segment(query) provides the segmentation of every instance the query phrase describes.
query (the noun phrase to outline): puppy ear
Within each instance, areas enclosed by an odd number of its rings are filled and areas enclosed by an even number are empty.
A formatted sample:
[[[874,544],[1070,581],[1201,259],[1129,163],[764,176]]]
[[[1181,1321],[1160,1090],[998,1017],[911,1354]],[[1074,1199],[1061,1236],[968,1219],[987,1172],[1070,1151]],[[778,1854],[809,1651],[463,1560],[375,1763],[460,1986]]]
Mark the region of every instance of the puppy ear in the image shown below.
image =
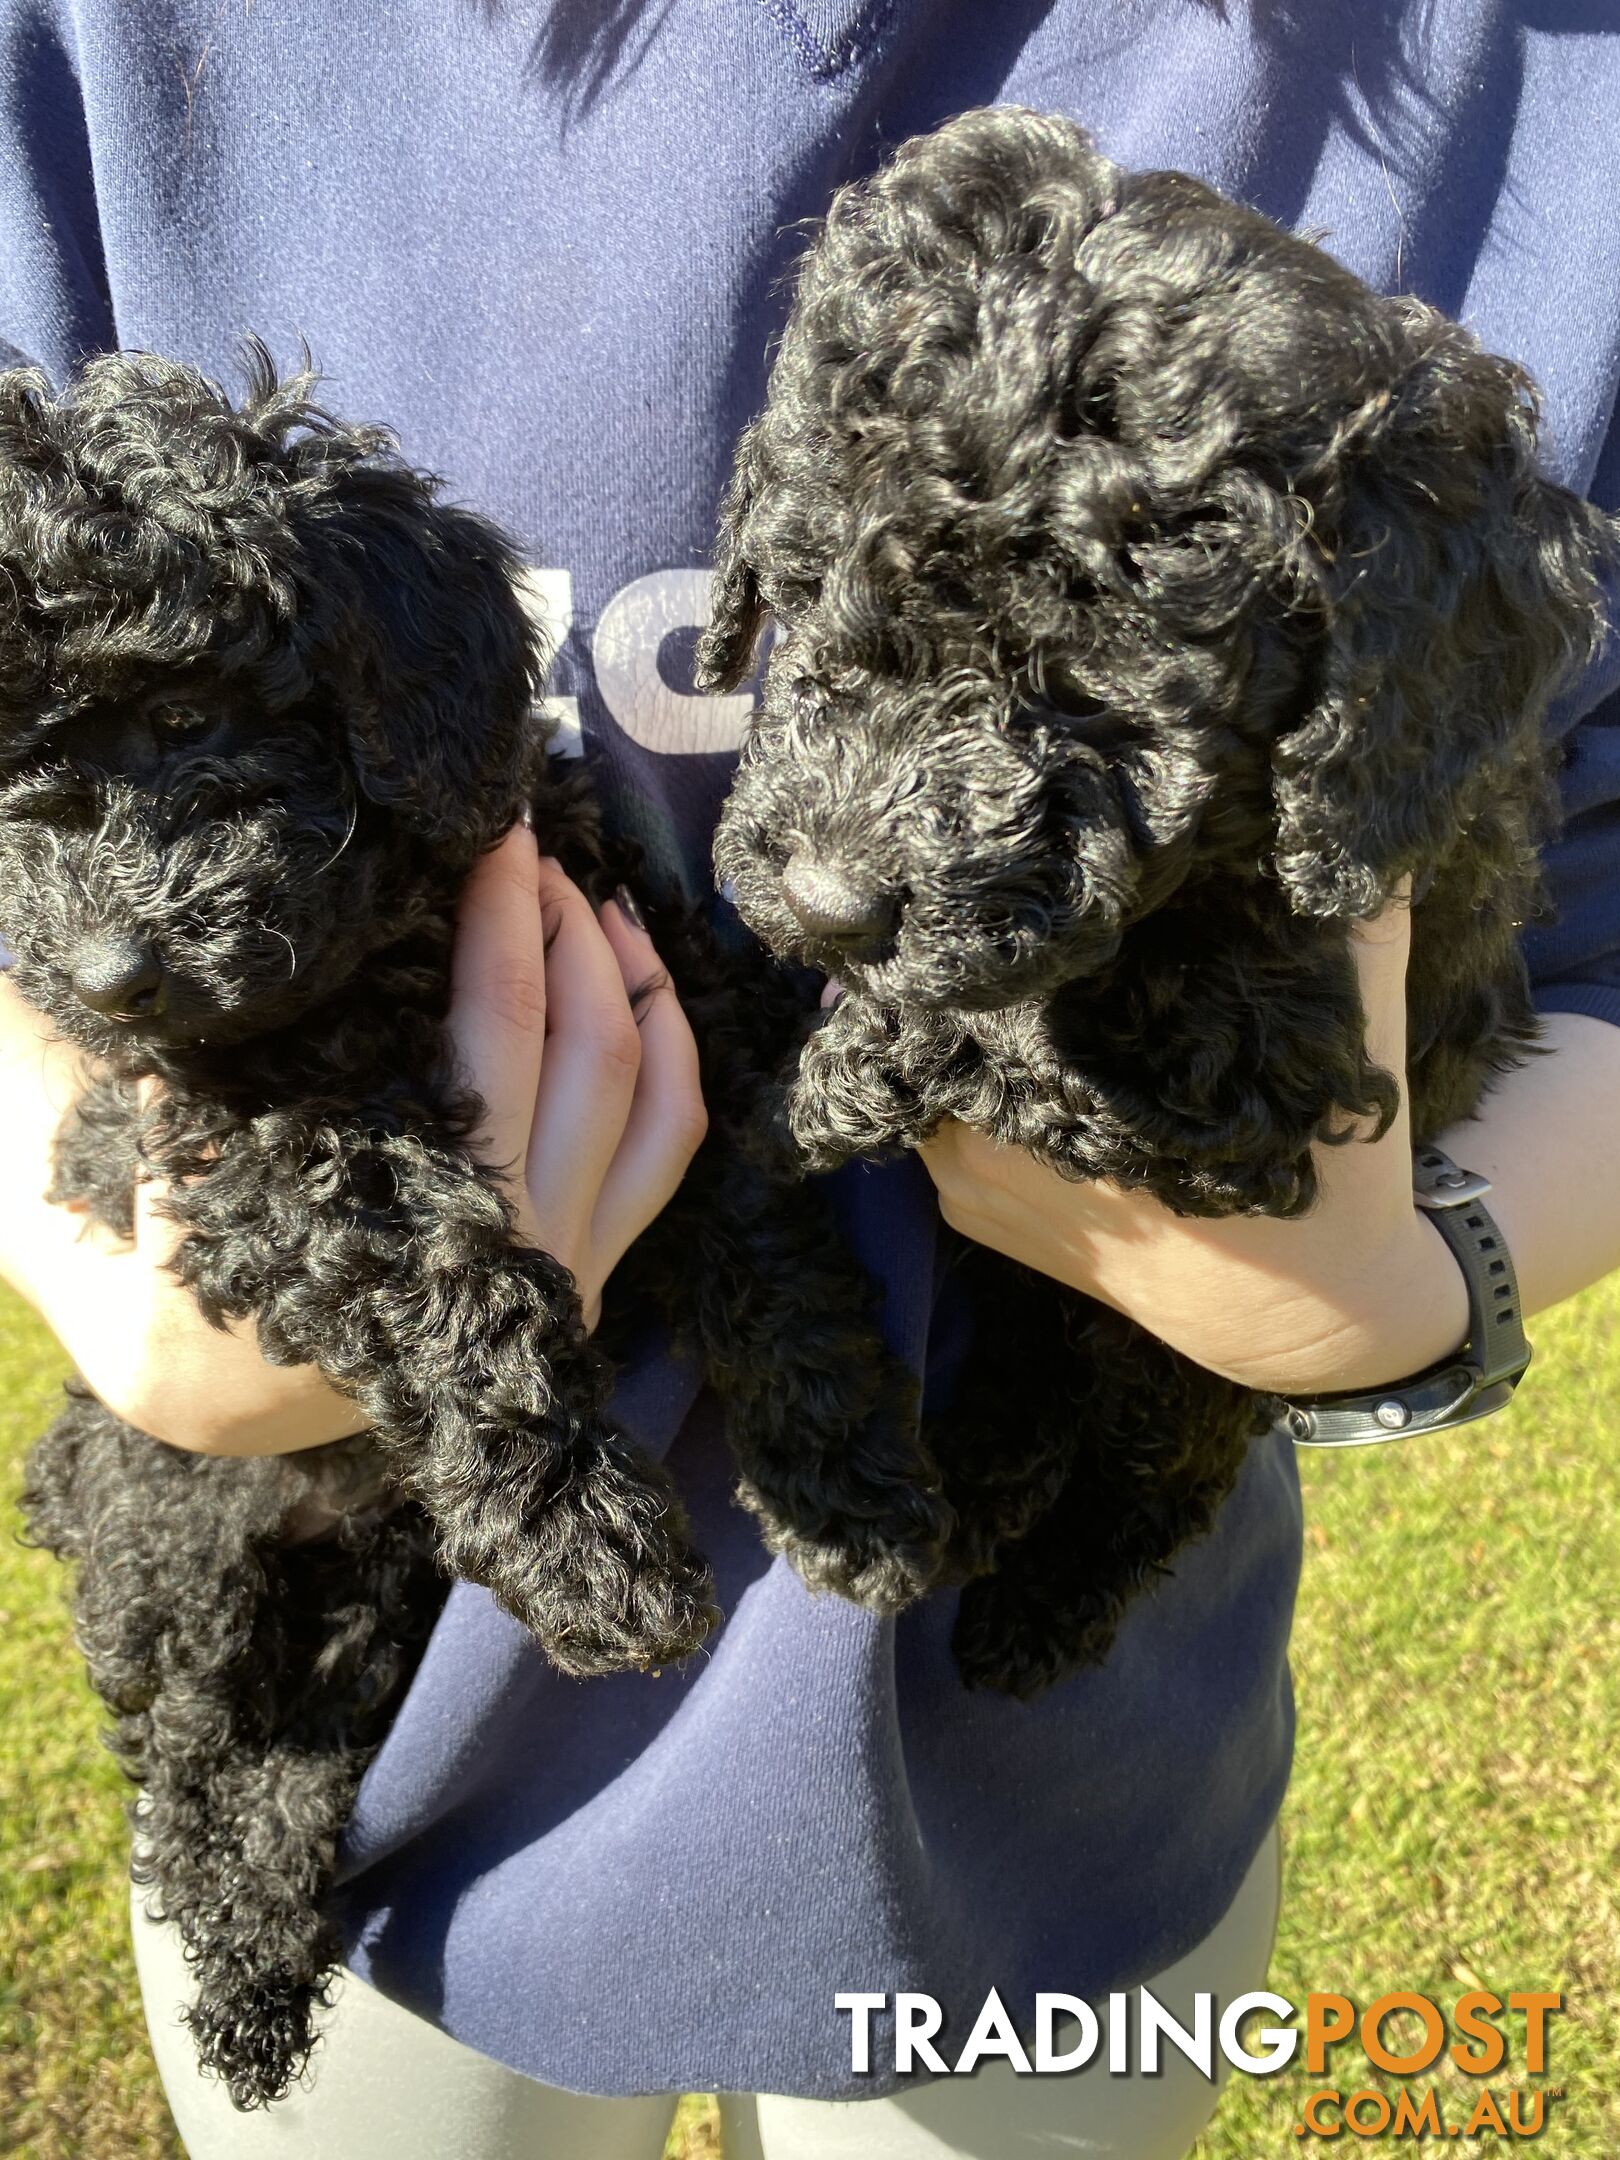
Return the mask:
[[[1534,418],[1525,384],[1505,363],[1491,362],[1516,388],[1505,425],[1498,413],[1492,458],[1472,451],[1459,428],[1434,430],[1428,454],[1403,468],[1397,452],[1383,480],[1349,492],[1320,565],[1323,630],[1317,694],[1308,718],[1274,745],[1275,868],[1297,912],[1320,918],[1365,919],[1379,912],[1403,877],[1435,867],[1482,816],[1510,816],[1528,857],[1540,839],[1543,716],[1553,695],[1594,653],[1604,630],[1603,567],[1614,560],[1615,533],[1594,507],[1544,479],[1534,467]]]
[[[393,808],[430,842],[443,846],[470,834],[481,847],[522,797],[537,738],[531,712],[550,656],[518,593],[519,561],[504,537],[481,517],[434,500],[434,482],[369,450],[365,458],[331,474],[299,524],[310,614],[302,624],[305,666],[333,692],[359,787],[368,800]]]
[[[752,561],[750,529],[763,453],[763,420],[756,420],[741,437],[721,510],[709,623],[698,640],[694,660],[694,684],[705,694],[737,691],[752,674],[768,610]]]

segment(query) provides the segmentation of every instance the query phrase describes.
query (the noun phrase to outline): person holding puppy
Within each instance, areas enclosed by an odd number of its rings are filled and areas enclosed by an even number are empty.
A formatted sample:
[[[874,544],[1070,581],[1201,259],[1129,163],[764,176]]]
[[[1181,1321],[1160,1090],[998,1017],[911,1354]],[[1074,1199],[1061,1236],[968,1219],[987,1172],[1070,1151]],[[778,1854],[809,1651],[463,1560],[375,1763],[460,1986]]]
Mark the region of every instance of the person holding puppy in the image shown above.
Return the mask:
[[[702,890],[711,828],[749,700],[695,697],[681,671],[732,441],[757,404],[793,226],[898,137],[987,99],[1068,111],[1123,165],[1185,167],[1328,243],[1372,284],[1433,299],[1542,381],[1560,478],[1611,509],[1620,497],[1620,236],[1613,228],[1620,40],[1590,0],[1583,38],[1543,35],[1499,0],[1355,11],[1343,26],[1292,8],[1022,0],[993,14],[940,0],[511,6],[394,15],[382,50],[327,0],[234,13],[180,0],[157,37],[103,0],[0,4],[12,136],[0,192],[0,338],[56,376],[98,346],[147,345],[228,373],[241,333],[308,339],[345,409],[396,424],[408,453],[529,543],[565,645],[553,692],[581,724],[609,810],[645,841],[651,874]],[[1058,2133],[1122,2160],[1172,2160],[1207,2120],[1216,2092],[1198,2076],[905,2080],[884,2057],[856,2072],[836,1993],[926,1991],[963,2035],[991,1985],[1017,2005],[1044,1987],[1098,1998],[1147,1980],[1167,2003],[1261,1984],[1276,1914],[1275,1827],[1292,1744],[1285,1653],[1301,1540],[1289,1444],[1258,1441],[1213,1531],[1128,1618],[1110,1660],[1029,1708],[958,1687],[944,1599],[890,1621],[808,1594],[727,1504],[728,1468],[701,1400],[667,1438],[729,1620],[692,1670],[570,1686],[553,1676],[481,1593],[458,1588],[354,1818],[341,1893],[351,1966],[308,2092],[245,2120],[193,2076],[168,2014],[185,1981],[170,1941],[137,1922],[144,1989],[170,2099],[191,2153],[656,2154],[679,2089],[726,2091],[728,2155],[1033,2153]],[[957,1126],[865,1186],[885,1229],[888,1297],[929,1306],[941,1223],[1124,1310],[1212,1370],[1291,1397],[1388,1384],[1448,1354],[1467,1331],[1462,1277],[1412,1200],[1408,1133],[1400,1118],[1381,1139],[1323,1154],[1321,1204],[1302,1220],[1189,1221],[1107,1185],[1074,1186]],[[594,1296],[678,1179],[703,1129],[689,1037],[668,991],[638,1032],[627,989],[652,962],[633,922],[597,918],[519,829],[474,873],[458,946],[457,1036],[520,1212]],[[1620,1263],[1620,1170],[1611,1132],[1620,1062],[1620,678],[1610,654],[1561,711],[1569,828],[1548,861],[1561,920],[1526,934],[1550,1054],[1506,1075],[1450,1150],[1486,1177],[1532,1315]],[[0,1263],[119,1413],[178,1446],[227,1452],[314,1446],[352,1429],[355,1412],[314,1373],[267,1367],[250,1339],[210,1332],[169,1276],[160,1196],[144,1195],[132,1244],[111,1249],[38,1197],[70,1073],[15,998],[0,991],[0,1093],[9,1123]],[[1373,1056],[1403,1073],[1407,915],[1399,904],[1353,933]]]

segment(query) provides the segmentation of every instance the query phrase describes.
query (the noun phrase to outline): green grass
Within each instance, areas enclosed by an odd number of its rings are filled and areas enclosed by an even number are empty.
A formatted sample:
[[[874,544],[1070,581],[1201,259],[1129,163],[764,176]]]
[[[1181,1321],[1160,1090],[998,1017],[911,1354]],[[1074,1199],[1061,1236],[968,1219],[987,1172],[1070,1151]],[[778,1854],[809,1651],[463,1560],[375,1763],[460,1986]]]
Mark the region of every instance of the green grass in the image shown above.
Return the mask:
[[[1331,1988],[1362,2002],[1396,1988],[1451,2002],[1468,1987],[1562,1990],[1568,2014],[1553,2023],[1548,2085],[1568,2088],[1534,2149],[1554,2160],[1614,2160],[1620,2135],[1620,1788],[1614,1774],[1620,1711],[1620,1278],[1537,1324],[1538,1364],[1510,1414],[1444,1440],[1305,1462],[1310,1514],[1307,1577],[1295,1643],[1301,1746],[1286,1818],[1287,1892],[1272,1985],[1290,1999]],[[121,1780],[96,1744],[97,1717],[71,1644],[57,1569],[46,1558],[0,1538],[0,2151],[27,2160],[171,2160],[178,2152],[147,2053],[126,1933]],[[1266,2160],[1312,2150],[1367,2149],[1353,2138],[1328,2148],[1293,2134],[1305,2096],[1320,2085],[1385,2086],[1348,2047],[1335,2079],[1234,2080],[1199,2160]],[[61,1363],[44,1332],[11,1300],[0,1299],[0,1504],[10,1521],[20,1454],[48,1414]],[[717,2160],[713,2112],[700,2098],[683,2107],[671,2160]],[[1435,2076],[1449,2120],[1460,2120],[1464,2078]],[[1513,2062],[1487,2084],[1502,2094],[1521,2081]]]
[[[142,2160],[180,2153],[149,2059],[128,1939],[123,1780],[97,1742],[98,1708],[87,1689],[67,1623],[60,1572],[52,1559],[14,1543],[16,1485],[22,1451],[52,1414],[63,1363],[48,1335],[14,1300],[0,1299],[0,1763],[0,2151],[39,2160]]]
[[[1620,1719],[1620,1277],[1534,1324],[1538,1360],[1510,1412],[1437,1441],[1306,1459],[1309,1564],[1293,1649],[1302,1720],[1296,1773],[1284,1818],[1287,1892],[1271,1986],[1294,2001],[1315,1988],[1365,2002],[1397,1989],[1449,2004],[1469,1988],[1563,1991],[1567,2013],[1551,2025],[1548,2077],[1524,2081],[1515,2054],[1497,2078],[1416,2078],[1413,2093],[1436,2085],[1445,2119],[1465,2121],[1479,2082],[1503,2094],[1519,2082],[1568,2088],[1533,2148],[1555,2160],[1612,2160],[1620,2148],[1620,1793],[1614,1770]],[[1200,2152],[1201,2160],[1245,2160],[1331,2146],[1292,2135],[1303,2097],[1322,2086],[1399,2088],[1345,2048],[1342,2079],[1237,2080]],[[1391,2046],[1414,2046],[1416,2023],[1390,2023]],[[1369,2150],[1410,2146],[1370,2139]]]

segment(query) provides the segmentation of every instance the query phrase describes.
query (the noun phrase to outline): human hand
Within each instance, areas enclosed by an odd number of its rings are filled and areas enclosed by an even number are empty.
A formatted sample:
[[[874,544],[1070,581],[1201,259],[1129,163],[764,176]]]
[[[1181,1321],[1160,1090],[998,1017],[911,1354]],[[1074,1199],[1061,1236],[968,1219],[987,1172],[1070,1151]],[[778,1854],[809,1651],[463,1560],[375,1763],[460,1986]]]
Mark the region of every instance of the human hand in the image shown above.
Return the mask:
[[[1320,1199],[1310,1213],[1293,1221],[1251,1216],[1210,1220],[1175,1216],[1150,1194],[1101,1181],[1072,1183],[1027,1155],[950,1121],[920,1150],[937,1189],[942,1216],[960,1233],[1121,1310],[1199,1363],[1248,1386],[1289,1396],[1374,1386],[1416,1371],[1457,1348],[1467,1335],[1467,1300],[1461,1274],[1435,1227],[1413,1206],[1406,1070],[1406,975],[1411,915],[1404,895],[1351,933],[1373,1060],[1402,1080],[1400,1111],[1384,1136],[1316,1149]]]
[[[51,1036],[48,1024],[0,975],[0,1270],[0,1275],[38,1309],[94,1391],[116,1414],[139,1429],[196,1451],[225,1454],[288,1452],[325,1443],[364,1425],[355,1403],[333,1390],[316,1368],[272,1366],[263,1358],[251,1324],[212,1328],[169,1266],[181,1233],[162,1211],[163,1189],[154,1182],[136,1187],[133,1239],[122,1239],[91,1220],[84,1208],[47,1203],[54,1137],[61,1118],[81,1087],[80,1053]]]
[[[464,1070],[487,1107],[480,1143],[489,1162],[502,1166],[520,1237],[562,1261],[575,1277],[588,1326],[599,1316],[603,1285],[621,1256],[671,1199],[706,1132],[696,1046],[688,1022],[645,929],[622,904],[609,902],[598,917],[554,859],[538,857],[533,835],[518,826],[475,869],[462,899],[454,967],[450,1029]],[[636,1012],[630,998],[652,985]]]
[[[598,925],[583,897],[554,864],[540,865],[532,836],[518,828],[476,867],[464,896],[455,951],[452,1032],[462,1063],[490,1109],[483,1143],[493,1160],[514,1165],[508,1185],[520,1235],[552,1252],[574,1271],[588,1319],[593,1321],[609,1269],[672,1194],[705,1131],[695,1046],[672,989],[661,987],[644,1006],[638,1031],[628,993],[660,973],[649,938],[612,905]],[[136,1428],[193,1451],[246,1456],[316,1447],[364,1426],[354,1402],[331,1387],[317,1368],[268,1364],[249,1321],[214,1329],[169,1266],[182,1233],[164,1212],[164,1188],[155,1181],[137,1187],[133,1239],[120,1239],[92,1222],[83,1209],[46,1203],[54,1132],[80,1084],[80,1057],[0,978],[0,1274],[42,1313],[99,1398]],[[556,933],[548,956],[541,909]]]

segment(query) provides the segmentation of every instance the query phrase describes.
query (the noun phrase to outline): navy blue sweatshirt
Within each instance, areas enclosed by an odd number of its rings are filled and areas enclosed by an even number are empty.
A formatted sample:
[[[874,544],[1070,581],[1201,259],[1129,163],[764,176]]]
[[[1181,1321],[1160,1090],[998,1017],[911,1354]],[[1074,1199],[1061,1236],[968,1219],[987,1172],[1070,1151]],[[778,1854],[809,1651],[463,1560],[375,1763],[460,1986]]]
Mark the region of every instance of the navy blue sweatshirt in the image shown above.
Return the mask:
[[[383,10],[307,0],[0,0],[0,340],[58,374],[94,346],[150,346],[228,378],[241,334],[256,329],[285,360],[307,336],[339,411],[396,426],[407,454],[525,541],[567,636],[557,679],[616,815],[695,891],[747,703],[691,696],[682,656],[701,611],[715,508],[736,430],[759,404],[795,225],[894,142],[970,104],[1004,99],[1072,114],[1122,163],[1185,168],[1326,243],[1371,283],[1433,300],[1541,380],[1555,471],[1611,508],[1620,507],[1620,33],[1603,0],[693,0],[399,0]],[[728,1622],[690,1670],[577,1684],[559,1678],[481,1590],[458,1587],[355,1815],[341,1893],[358,1971],[472,2045],[537,2077],[598,2094],[709,2086],[840,2096],[883,2090],[883,2075],[854,2076],[835,1990],[925,1990],[961,2031],[992,1984],[1016,2011],[1039,1988],[1086,1994],[1136,1983],[1185,1952],[1222,1914],[1282,1800],[1293,1732],[1286,1646],[1302,1541],[1294,1465],[1284,1444],[1258,1443],[1216,1528],[1130,1616],[1107,1663],[1029,1706],[961,1689],[948,1653],[949,1596],[889,1622],[808,1594],[729,1501],[727,1466],[692,1372],[650,1343],[621,1389],[624,1419],[673,1465],[716,1566]],[[1562,920],[1529,934],[1541,1005],[1620,1022],[1620,660],[1610,657],[1559,711],[1568,829],[1550,859]],[[951,1347],[932,1297],[938,1221],[925,1175],[912,1163],[845,1175],[845,1210],[919,1370]]]

